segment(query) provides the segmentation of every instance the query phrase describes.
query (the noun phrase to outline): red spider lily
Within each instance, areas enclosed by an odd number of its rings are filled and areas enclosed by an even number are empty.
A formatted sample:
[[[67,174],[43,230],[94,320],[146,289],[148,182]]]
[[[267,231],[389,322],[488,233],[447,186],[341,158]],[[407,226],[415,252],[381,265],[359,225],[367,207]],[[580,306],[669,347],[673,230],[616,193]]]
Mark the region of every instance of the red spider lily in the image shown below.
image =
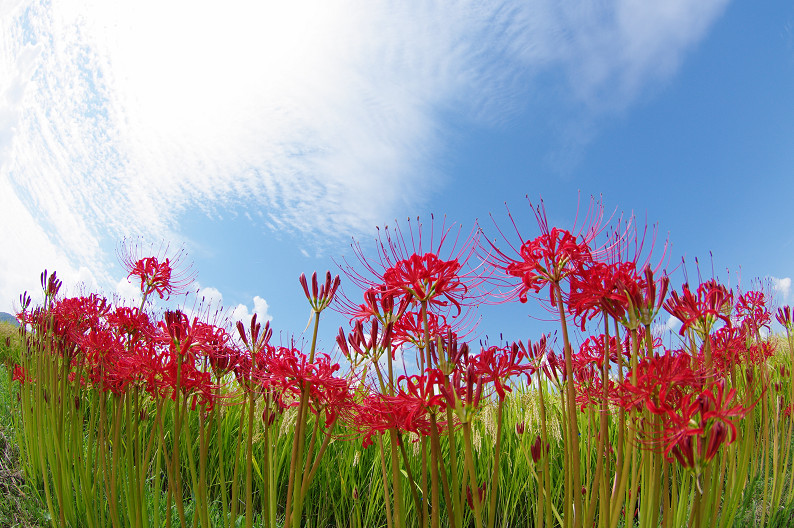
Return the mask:
[[[577,402],[582,410],[591,405],[596,405],[603,401],[603,382],[601,370],[604,362],[605,351],[608,355],[607,361],[621,352],[620,344],[615,337],[610,337],[610,346],[608,352],[605,348],[605,343],[606,336],[602,334],[598,336],[591,336],[581,345],[578,352],[572,355],[572,362]],[[608,393],[613,393],[615,384],[611,380],[606,379]]]
[[[119,395],[124,393],[129,384],[139,382],[147,382],[146,390],[154,394],[159,392],[162,386],[159,380],[155,380],[157,368],[144,359],[154,350],[147,347],[148,343],[136,342],[131,344],[126,342],[126,337],[110,329],[93,330],[88,334],[80,339],[80,345],[91,382],[101,391],[109,391],[115,394]]]
[[[537,294],[547,283],[558,284],[569,275],[574,267],[591,259],[589,247],[585,244],[579,242],[569,231],[553,228],[550,233],[544,234],[534,239],[523,243],[519,252],[521,259],[508,263],[503,269],[507,275],[521,279],[522,283],[518,291],[519,300],[523,303],[527,302],[527,295],[530,290]],[[550,302],[555,303],[555,292],[552,288]]]
[[[242,322],[238,321],[236,325],[240,338],[245,347],[245,351],[237,354],[236,361],[233,369],[236,379],[245,391],[253,391],[256,387],[251,382],[254,371],[266,369],[269,359],[274,353],[274,347],[268,345],[273,333],[268,320],[263,327],[257,320],[257,314],[253,314],[250,323],[250,331],[246,334],[246,329]]]
[[[32,378],[24,368],[17,364],[15,364],[12,370],[12,381],[19,381],[21,385],[30,382],[35,382],[34,378]]]
[[[424,232],[421,222],[415,229],[409,221],[408,228],[404,233],[398,224],[393,230],[386,228],[378,233],[376,261],[368,259],[358,243],[353,244],[354,253],[367,273],[358,272],[346,262],[342,268],[349,278],[358,286],[366,291],[374,288],[382,294],[391,294],[407,299],[412,303],[426,303],[428,307],[443,311],[450,306],[455,307],[455,316],[459,315],[463,307],[473,304],[480,295],[475,289],[483,282],[478,265],[471,269],[468,264],[476,246],[477,230],[473,230],[468,237],[461,239],[461,228],[453,234],[453,226],[447,227],[445,221],[437,232],[431,220],[430,233]],[[348,301],[345,306],[359,307],[356,303]]]
[[[218,379],[228,372],[234,369],[240,357],[239,351],[234,347],[230,345],[231,338],[224,328],[210,326],[204,338],[204,352],[215,375]]]
[[[446,397],[436,393],[443,376],[438,370],[427,369],[423,375],[402,376],[398,379],[395,396],[376,394],[366,397],[361,405],[356,405],[353,410],[352,426],[363,436],[363,447],[372,446],[372,436],[393,429],[402,432],[409,432],[422,436],[430,435],[432,427],[429,412],[441,412],[446,406]],[[446,426],[445,422],[437,422],[438,427]]]
[[[203,370],[203,361],[211,347],[207,340],[212,340],[216,333],[214,326],[200,321],[195,317],[191,320],[182,311],[165,311],[163,319],[159,324],[161,332],[158,341],[168,347],[161,365],[158,366],[159,384],[159,394],[164,396],[170,393],[172,398],[176,397],[177,391],[181,391],[187,398],[192,396],[192,405],[206,405],[209,411],[214,404],[214,394],[216,386],[212,384],[210,373]]]
[[[511,387],[505,383],[510,377],[524,375],[528,383],[535,370],[530,364],[524,362],[526,354],[516,342],[509,346],[503,347],[492,346],[481,350],[473,359],[473,363],[477,372],[481,375],[483,383],[492,383],[499,399],[503,402],[506,397],[506,392],[512,392]]]
[[[458,343],[459,336],[449,329],[444,336],[430,341],[429,346],[429,353],[432,359],[437,362],[439,371],[445,376],[449,376],[457,369],[464,369],[471,363],[471,359],[469,355],[469,347],[467,343]]]
[[[474,364],[473,357],[469,356],[461,365],[452,372],[451,376],[445,376],[440,370],[436,371],[437,384],[439,393],[445,400],[445,406],[452,408],[461,423],[469,422],[474,413],[479,406],[482,398],[485,386],[483,375]]]
[[[53,318],[53,330],[59,333],[73,341],[75,341],[90,330],[98,327],[102,324],[102,320],[110,313],[112,308],[106,299],[95,294],[87,296],[60,299],[51,304],[49,312]]]
[[[674,407],[684,394],[693,388],[702,386],[704,379],[703,375],[693,370],[691,356],[683,351],[674,352],[667,350],[664,355],[655,354],[652,358],[644,358],[639,362],[635,373],[627,373],[626,380],[619,385],[615,403],[629,411],[634,410],[638,411],[645,407],[655,414],[661,414]],[[636,382],[627,381],[632,379],[636,373]]]
[[[749,291],[739,296],[735,306],[735,315],[742,326],[746,326],[754,335],[758,335],[761,328],[770,328],[771,318],[771,312],[766,305],[767,300],[763,292],[757,291]]]
[[[467,500],[467,504],[470,509],[474,509],[473,495],[472,490],[470,485],[467,485],[466,492]],[[485,482],[477,488],[477,494],[479,499],[479,503],[482,504],[485,496],[485,491],[487,486]]]
[[[314,272],[311,279],[312,283],[311,292],[310,292],[305,274],[301,274],[299,280],[303,288],[305,294],[310,303],[312,309],[315,313],[319,313],[329,306],[333,300],[340,283],[340,278],[337,274],[333,279],[329,270],[326,274],[325,284],[318,285],[317,274]]]
[[[794,329],[794,321],[792,318],[792,311],[790,306],[787,305],[777,309],[776,319],[789,333]]]
[[[581,364],[588,363],[592,363],[601,368],[604,362],[605,349],[608,353],[607,361],[617,362],[618,358],[618,354],[625,354],[625,348],[620,344],[615,336],[610,336],[608,350],[605,342],[608,337],[603,334],[599,334],[601,335],[588,337],[582,344],[579,349],[577,361]]]
[[[530,447],[530,451],[533,461],[537,464],[540,460],[543,453],[542,446],[542,441],[540,436],[536,434],[536,439]],[[549,447],[547,444],[547,452]]]
[[[423,375],[401,376],[397,379],[397,385],[400,392],[419,401],[423,401],[426,408],[436,407],[442,411],[445,409],[446,401],[444,397],[438,393],[438,388],[440,383],[444,377],[440,370],[428,368]]]
[[[747,339],[745,327],[731,326],[724,326],[713,333],[711,337],[711,342],[713,366],[716,372],[725,375],[730,373],[734,367],[743,364],[743,359],[747,350]]]
[[[425,325],[419,312],[408,311],[395,321],[393,330],[394,342],[395,347],[406,343],[410,343],[420,348],[425,348]],[[427,313],[427,329],[430,342],[434,342],[438,336],[443,336],[453,331],[453,327],[447,323],[447,318],[439,314]]]
[[[458,316],[461,311],[461,306],[457,299],[465,298],[469,288],[459,280],[459,272],[462,267],[457,259],[446,261],[439,259],[435,253],[427,253],[423,255],[413,254],[409,258],[398,261],[383,273],[384,284],[389,291],[393,291],[417,302],[425,302],[432,306],[446,306],[450,303],[455,306]]]
[[[57,277],[56,271],[48,275],[46,268],[40,275],[40,281],[45,297],[45,309],[48,302],[56,298],[63,283]]]
[[[605,312],[618,319],[623,319],[628,303],[628,299],[620,287],[624,281],[621,280],[623,274],[633,276],[635,272],[633,263],[610,264],[595,262],[581,268],[571,275],[568,309],[583,332],[586,322]]]
[[[297,406],[305,388],[309,398],[310,409],[317,414],[325,410],[326,418],[325,424],[328,428],[334,423],[338,415],[351,405],[352,398],[347,380],[335,377],[334,373],[340,369],[340,365],[332,362],[328,354],[318,354],[313,361],[309,362],[305,354],[292,347],[276,347],[265,364],[255,372],[255,380],[267,388],[275,390],[280,396],[280,404],[284,407]]]
[[[133,308],[120,306],[107,314],[105,318],[108,325],[113,328],[118,335],[125,335],[132,339],[137,339],[153,336],[156,330],[156,326],[152,322],[146,312],[142,311],[138,308]]]
[[[547,284],[559,285],[565,279],[578,267],[595,260],[603,252],[591,248],[590,244],[603,229],[600,224],[603,217],[603,208],[600,203],[591,203],[591,207],[586,216],[585,225],[577,231],[575,226],[571,231],[555,227],[550,229],[542,199],[540,205],[536,207],[530,202],[541,232],[540,236],[526,241],[521,235],[508,209],[508,214],[521,244],[517,249],[512,243],[507,242],[510,248],[517,254],[518,258],[511,257],[497,247],[493,241],[488,240],[490,248],[487,260],[492,267],[508,278],[518,278],[522,282],[508,294],[508,299],[517,298],[523,303],[527,302],[527,297],[530,290],[537,294]],[[550,299],[552,306],[556,305],[557,288],[550,288]]]
[[[716,382],[698,394],[687,394],[682,397],[675,409],[668,409],[664,417],[664,427],[660,440],[664,446],[664,454],[670,461],[675,457],[684,467],[694,470],[697,475],[702,465],[712,460],[723,443],[728,445],[736,439],[737,431],[732,419],[744,417],[751,409],[734,402],[736,392],[734,388],[726,392],[722,382]],[[697,450],[694,446],[697,438]]]
[[[712,280],[699,285],[696,291],[696,295],[690,291],[688,284],[682,285],[682,296],[673,290],[671,297],[664,304],[664,308],[683,323],[679,333],[683,336],[688,328],[692,328],[703,338],[709,334],[714,324],[721,319],[728,326],[730,322],[728,312],[732,303],[732,294],[728,289]]]
[[[363,323],[359,320],[356,322],[352,331],[346,339],[343,329],[341,327],[336,340],[343,354],[351,363],[355,363],[353,353],[365,359],[377,358],[392,345],[392,323],[387,324],[385,329],[381,331],[378,320],[374,319],[371,324],[371,328],[369,333],[365,333]]]
[[[152,293],[158,294],[161,299],[183,293],[189,285],[193,283],[195,275],[191,270],[191,266],[183,267],[182,262],[185,257],[185,251],[181,249],[168,257],[169,245],[162,245],[154,252],[154,246],[150,246],[148,255],[144,256],[144,249],[139,241],[125,239],[118,248],[117,253],[119,260],[127,273],[127,277],[136,277],[136,281],[140,281],[140,289],[145,299]]]
[[[362,437],[362,446],[366,448],[373,444],[372,437],[376,434],[381,434],[393,429],[402,432],[409,432],[422,436],[430,435],[431,423],[426,411],[424,402],[399,391],[395,396],[391,396],[380,394],[374,394],[365,398],[361,404],[355,406],[351,425]]]
[[[344,300],[342,301],[343,307],[340,311],[351,314],[351,320],[359,320],[365,322],[375,318],[384,324],[398,320],[411,304],[411,298],[404,296],[399,296],[394,292],[388,290],[386,286],[382,285],[370,288],[364,292],[364,304],[358,305],[351,305]]]
[[[644,280],[640,280],[627,274],[621,275],[619,288],[623,290],[628,302],[626,313],[626,318],[622,323],[628,328],[636,328],[640,325],[650,326],[663,305],[669,285],[669,279],[665,274],[658,280],[654,280],[654,271],[647,265],[643,270]]]

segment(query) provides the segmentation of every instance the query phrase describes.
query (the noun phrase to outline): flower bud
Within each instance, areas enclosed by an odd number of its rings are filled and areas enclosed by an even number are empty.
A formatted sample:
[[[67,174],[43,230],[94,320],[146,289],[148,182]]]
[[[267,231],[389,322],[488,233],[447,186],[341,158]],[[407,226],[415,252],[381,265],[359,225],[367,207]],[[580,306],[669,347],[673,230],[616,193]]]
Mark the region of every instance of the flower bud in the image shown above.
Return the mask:
[[[530,448],[531,455],[534,462],[537,463],[539,462],[542,452],[542,444],[540,436],[536,436],[536,438],[534,442]]]
[[[522,422],[518,423],[515,424],[516,434],[520,436],[524,434],[525,428],[525,424],[522,420]]]

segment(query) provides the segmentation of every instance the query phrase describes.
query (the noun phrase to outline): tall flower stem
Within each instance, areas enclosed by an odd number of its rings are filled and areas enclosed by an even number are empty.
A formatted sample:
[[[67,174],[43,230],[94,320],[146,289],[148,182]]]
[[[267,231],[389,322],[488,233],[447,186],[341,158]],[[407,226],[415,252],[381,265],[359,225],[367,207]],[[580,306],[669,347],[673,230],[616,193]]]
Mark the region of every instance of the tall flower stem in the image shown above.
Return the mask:
[[[298,474],[298,464],[304,464],[303,460],[307,413],[309,405],[309,385],[303,384],[297,419],[297,427],[293,442],[293,447],[291,459],[286,511],[287,517],[285,528],[292,526],[298,528],[302,512],[304,496],[302,492],[302,482],[296,481]],[[314,326],[309,359],[309,363],[314,362],[321,310],[314,310]]]
[[[495,524],[498,495],[499,491],[500,465],[502,442],[503,419],[504,399],[500,398],[497,405],[497,421],[496,442],[494,452],[493,468],[491,480],[488,519],[487,528],[493,528]]]
[[[482,528],[482,508],[479,495],[479,488],[477,485],[476,471],[473,454],[473,446],[471,432],[471,423],[467,421],[463,423],[463,429],[465,446],[465,462],[469,479],[469,486],[471,490],[472,501],[474,508],[475,527]]]
[[[239,474],[240,460],[240,450],[243,445],[247,446],[248,440],[247,435],[243,443],[243,436],[244,426],[246,415],[246,406],[249,402],[248,391],[244,391],[237,431],[237,441],[235,445],[234,463],[232,479],[231,501],[230,506],[229,526],[235,526],[237,517],[238,507]],[[249,436],[251,433],[250,428],[247,433]]]
[[[252,473],[253,459],[253,441],[254,419],[254,413],[256,405],[256,394],[251,390],[249,401],[247,418],[246,455],[246,466],[245,485],[246,503],[245,528],[252,528],[253,522],[253,477]]]
[[[581,489],[579,433],[575,400],[576,396],[573,380],[573,372],[572,351],[570,343],[560,283],[551,283],[554,289],[562,330],[565,358],[567,401],[566,400],[568,440],[570,448],[566,446],[569,462],[568,468],[571,473],[571,494],[565,493],[571,498],[574,511],[572,527],[579,527],[584,520]]]

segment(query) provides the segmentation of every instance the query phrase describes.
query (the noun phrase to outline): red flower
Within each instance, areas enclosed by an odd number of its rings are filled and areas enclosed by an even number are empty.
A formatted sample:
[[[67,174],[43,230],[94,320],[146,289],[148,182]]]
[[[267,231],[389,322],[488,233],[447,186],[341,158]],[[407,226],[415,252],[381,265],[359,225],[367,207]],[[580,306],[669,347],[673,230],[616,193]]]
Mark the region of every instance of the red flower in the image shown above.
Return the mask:
[[[736,394],[735,388],[726,392],[722,382],[716,382],[698,394],[687,394],[681,400],[675,412],[668,412],[664,422],[664,427],[661,440],[665,446],[664,453],[669,460],[671,453],[685,467],[699,471],[701,465],[712,460],[723,443],[729,445],[737,438],[737,429],[731,419],[744,417],[750,409],[733,402]],[[694,449],[693,437],[697,438],[698,450]]]
[[[140,289],[145,299],[152,293],[157,293],[161,299],[184,292],[189,285],[193,283],[195,276],[192,272],[190,266],[183,268],[181,264],[185,256],[183,248],[170,257],[165,255],[169,252],[169,245],[161,245],[156,252],[153,245],[148,256],[143,256],[143,249],[138,241],[124,239],[117,252],[120,262],[128,273],[127,277],[135,277],[136,281],[140,281]]]
[[[584,332],[586,322],[605,312],[618,319],[623,319],[629,302],[621,286],[629,281],[622,276],[634,277],[636,273],[633,263],[609,264],[598,262],[594,262],[576,271],[571,277],[568,304],[568,309]]]
[[[759,291],[749,291],[739,296],[735,308],[735,315],[739,320],[741,325],[746,327],[753,333],[753,337],[757,337],[761,328],[768,328],[771,321],[771,312],[766,306],[767,301],[765,295]]]
[[[362,404],[355,407],[352,425],[364,438],[364,448],[372,444],[371,438],[375,433],[380,434],[391,429],[426,436],[430,434],[432,427],[429,412],[442,412],[447,404],[447,399],[439,389],[444,378],[440,371],[433,369],[427,369],[423,375],[403,376],[398,378],[395,396],[376,394],[367,397]],[[436,423],[439,428],[446,425],[442,420]]]
[[[791,307],[787,305],[777,309],[776,320],[785,328],[787,332],[794,330],[794,321],[792,318],[792,312]]]
[[[360,263],[364,266],[366,273],[362,274],[346,263],[342,268],[353,282],[367,292],[373,289],[381,296],[393,295],[398,298],[406,299],[412,304],[426,303],[429,309],[444,311],[450,306],[455,307],[455,316],[460,314],[464,305],[471,305],[479,295],[474,289],[482,282],[479,267],[470,270],[468,265],[476,245],[477,230],[464,239],[460,240],[460,228],[454,238],[449,236],[454,232],[443,223],[438,233],[431,224],[430,233],[424,232],[420,223],[416,229],[410,223],[405,235],[398,225],[392,230],[388,228],[379,231],[376,262],[366,258],[359,244],[355,242],[353,249]],[[380,311],[369,299],[361,311],[360,305],[347,301],[346,308],[354,307],[355,316]]]
[[[326,274],[325,283],[318,286],[317,275],[315,271],[312,275],[312,288],[310,293],[305,274],[301,274],[299,280],[303,288],[305,294],[310,303],[312,309],[315,313],[319,313],[329,306],[333,300],[336,292],[340,284],[340,278],[338,275],[332,279],[330,270]]]
[[[413,344],[421,348],[425,348],[425,328],[420,313],[411,311],[407,311],[394,324],[393,330],[394,342],[395,347],[408,343]],[[427,313],[427,319],[428,333],[432,344],[438,336],[445,336],[450,332],[454,332],[452,326],[447,323],[446,317],[432,313]]]
[[[666,350],[664,355],[655,355],[650,358],[643,358],[639,363],[635,373],[630,372],[626,376],[626,381],[620,384],[616,403],[628,411],[634,410],[638,411],[645,407],[655,414],[663,414],[675,408],[684,393],[702,385],[705,377],[691,368],[692,360],[688,353],[680,351],[675,352]],[[630,381],[636,373],[636,383]]]
[[[527,356],[516,342],[511,345],[502,348],[494,346],[483,348],[480,353],[471,359],[476,371],[482,378],[483,383],[492,383],[500,400],[504,401],[507,392],[513,391],[506,383],[511,376],[525,375],[528,382],[535,370],[530,364],[524,362]]]
[[[690,290],[688,284],[682,285],[682,296],[673,291],[670,299],[665,302],[664,307],[668,312],[683,323],[679,333],[683,336],[688,328],[692,328],[703,338],[710,333],[713,326],[717,321],[721,320],[726,324],[730,324],[729,313],[732,301],[732,294],[728,289],[712,280],[698,286],[695,296]]]
[[[604,213],[600,203],[592,207],[585,221],[586,225],[578,231],[549,227],[544,206],[542,200],[540,205],[536,207],[530,203],[541,233],[537,238],[526,240],[522,237],[509,211],[507,211],[520,242],[520,246],[516,248],[512,243],[508,242],[509,247],[517,254],[518,258],[511,257],[498,248],[494,242],[488,240],[490,247],[487,260],[493,267],[508,278],[517,278],[521,281],[508,295],[508,299],[517,297],[522,303],[527,302],[528,292],[538,293],[548,284],[556,285],[550,289],[550,300],[552,305],[556,305],[556,295],[561,282],[578,268],[593,261],[600,252],[591,248],[590,244],[604,228],[599,225]]]
[[[351,321],[355,319],[364,322],[374,318],[384,324],[398,320],[411,304],[411,299],[405,296],[399,296],[395,292],[391,291],[384,285],[379,285],[370,288],[364,292],[364,304],[356,305],[351,303],[345,299],[342,300],[340,312],[347,313],[351,316]]]
[[[19,381],[21,385],[23,385],[28,382],[32,382],[35,381],[27,372],[24,368],[17,364],[15,364],[12,371],[12,381]]]

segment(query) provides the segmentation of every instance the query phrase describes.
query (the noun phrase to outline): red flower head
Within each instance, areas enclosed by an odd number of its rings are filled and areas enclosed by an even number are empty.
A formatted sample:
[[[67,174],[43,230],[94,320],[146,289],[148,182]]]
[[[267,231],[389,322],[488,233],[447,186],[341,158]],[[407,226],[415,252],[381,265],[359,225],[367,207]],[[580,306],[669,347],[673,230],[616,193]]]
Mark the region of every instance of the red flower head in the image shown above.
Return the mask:
[[[151,293],[157,293],[161,299],[185,292],[188,286],[193,283],[195,276],[190,266],[182,267],[182,262],[185,257],[184,249],[180,249],[172,256],[167,256],[169,249],[169,245],[161,245],[156,251],[153,246],[147,250],[141,247],[140,241],[132,241],[125,239],[118,249],[117,254],[122,265],[128,273],[127,278],[133,277],[140,282],[140,288],[145,300]],[[144,254],[148,251],[148,255]]]
[[[384,285],[379,285],[368,289],[364,293],[364,303],[359,305],[352,305],[348,302],[341,311],[350,313],[352,322],[353,319],[365,322],[373,318],[384,324],[398,320],[405,312],[411,304],[411,299],[405,296],[401,296],[391,291]]]
[[[333,300],[340,283],[340,278],[338,275],[332,279],[330,270],[326,274],[325,284],[318,285],[317,275],[315,271],[312,275],[312,287],[310,292],[305,274],[301,274],[299,280],[306,296],[309,301],[313,311],[318,314],[330,305]]]
[[[791,332],[794,328],[794,319],[792,319],[792,311],[790,306],[787,305],[777,309],[776,320],[785,328],[787,332]]]
[[[703,338],[710,333],[713,326],[717,321],[721,320],[726,324],[730,324],[729,313],[732,303],[732,294],[727,288],[712,280],[699,285],[694,295],[690,290],[688,284],[683,285],[681,295],[674,291],[669,299],[665,302],[664,307],[668,312],[683,323],[679,333],[683,336],[687,329],[691,328]]]
[[[522,237],[509,210],[508,215],[519,238],[520,246],[516,248],[512,243],[506,242],[518,258],[508,255],[497,247],[494,242],[488,240],[490,247],[486,260],[506,278],[505,283],[512,284],[514,278],[520,279],[520,284],[512,287],[512,291],[508,294],[507,299],[517,298],[523,303],[527,302],[529,292],[539,293],[548,283],[554,286],[550,288],[550,299],[552,306],[556,306],[556,298],[561,282],[580,266],[591,262],[600,255],[600,251],[592,249],[590,244],[603,229],[600,223],[603,217],[603,208],[599,202],[590,208],[584,226],[577,231],[575,226],[571,231],[555,227],[550,229],[542,199],[540,205],[536,207],[530,202],[534,214],[541,233],[537,238],[526,240]],[[504,239],[504,234],[499,230]]]
[[[368,273],[362,274],[345,262],[343,270],[353,282],[367,292],[373,290],[385,299],[390,295],[403,300],[407,299],[412,305],[423,304],[436,313],[451,311],[449,307],[455,308],[453,316],[458,316],[464,306],[473,304],[480,295],[475,291],[482,281],[479,266],[471,268],[468,261],[475,251],[477,230],[461,241],[461,228],[454,234],[452,226],[448,227],[443,223],[438,233],[431,222],[429,237],[420,224],[415,228],[410,223],[405,233],[398,225],[393,229],[386,228],[377,235],[377,263],[366,258],[360,244],[354,242],[353,249],[359,261]],[[348,300],[343,310],[356,316],[379,313],[378,307],[369,299],[364,307]]]
[[[732,420],[744,417],[751,409],[734,402],[736,393],[734,389],[726,392],[722,382],[713,382],[709,388],[698,393],[685,394],[678,403],[675,409],[669,409],[664,417],[664,428],[661,434],[661,441],[664,446],[664,455],[672,461],[671,453],[682,466],[691,470],[697,475],[705,464],[712,460],[723,443],[729,446],[737,437],[737,430]]]
[[[336,341],[345,358],[353,364],[357,365],[363,360],[376,359],[392,345],[392,324],[388,323],[385,328],[381,329],[379,321],[376,319],[372,321],[369,333],[365,332],[363,323],[358,319],[355,324],[353,329],[349,336],[345,338],[344,329],[340,328]]]
[[[512,345],[504,347],[491,346],[483,349],[473,360],[476,370],[482,377],[484,383],[492,383],[499,399],[504,401],[507,392],[513,391],[507,383],[510,377],[524,375],[528,382],[535,370],[530,364],[525,362],[527,358],[526,354],[518,343],[513,343]]]
[[[764,328],[768,329],[771,322],[771,311],[766,307],[767,300],[763,292],[757,291],[749,291],[739,296],[735,308],[735,315],[738,319],[741,325],[745,327],[751,332],[753,337],[758,337],[761,329]]]
[[[571,276],[568,310],[574,317],[580,327],[584,332],[586,322],[605,312],[619,320],[624,318],[630,302],[625,291],[625,285],[635,281],[636,272],[633,263],[609,264],[598,262],[594,262],[588,265],[583,266]]]

